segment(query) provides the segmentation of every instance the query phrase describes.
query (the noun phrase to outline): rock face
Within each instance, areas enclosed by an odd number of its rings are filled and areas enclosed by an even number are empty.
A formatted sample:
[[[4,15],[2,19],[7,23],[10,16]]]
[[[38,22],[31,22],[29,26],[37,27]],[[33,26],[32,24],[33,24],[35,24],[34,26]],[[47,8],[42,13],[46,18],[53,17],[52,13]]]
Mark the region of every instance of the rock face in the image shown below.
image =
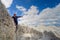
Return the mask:
[[[10,16],[7,11],[5,7],[1,2],[1,0],[0,1],[0,40],[15,40],[15,27],[11,17]]]
[[[36,28],[27,27],[23,26],[19,26],[17,33],[17,37],[16,35],[17,40],[60,40],[60,37],[58,37],[55,35],[56,34],[51,31],[44,30],[46,31],[42,32],[40,31],[42,30],[39,30]],[[58,33],[57,32],[57,34],[58,34]]]

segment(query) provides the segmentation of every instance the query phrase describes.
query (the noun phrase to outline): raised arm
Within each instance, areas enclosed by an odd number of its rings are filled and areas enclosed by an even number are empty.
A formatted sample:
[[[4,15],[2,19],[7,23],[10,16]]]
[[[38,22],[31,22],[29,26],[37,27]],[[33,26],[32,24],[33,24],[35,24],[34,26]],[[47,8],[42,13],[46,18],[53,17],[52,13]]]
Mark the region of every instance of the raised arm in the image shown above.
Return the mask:
[[[17,16],[17,18],[23,17],[21,16]]]

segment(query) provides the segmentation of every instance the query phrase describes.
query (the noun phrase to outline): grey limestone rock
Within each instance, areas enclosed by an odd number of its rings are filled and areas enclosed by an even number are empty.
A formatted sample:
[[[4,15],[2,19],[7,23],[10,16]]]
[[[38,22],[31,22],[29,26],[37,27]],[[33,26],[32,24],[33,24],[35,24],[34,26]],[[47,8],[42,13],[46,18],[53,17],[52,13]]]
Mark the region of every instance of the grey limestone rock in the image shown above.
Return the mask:
[[[15,40],[15,26],[11,17],[8,13],[6,8],[5,7],[1,2],[1,0],[0,1],[0,40]]]

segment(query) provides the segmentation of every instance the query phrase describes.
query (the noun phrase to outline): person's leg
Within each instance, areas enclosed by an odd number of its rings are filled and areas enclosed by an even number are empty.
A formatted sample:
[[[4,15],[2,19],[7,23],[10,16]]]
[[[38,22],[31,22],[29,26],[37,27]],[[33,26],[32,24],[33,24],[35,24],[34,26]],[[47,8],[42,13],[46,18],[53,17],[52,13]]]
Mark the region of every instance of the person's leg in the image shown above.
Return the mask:
[[[16,33],[18,29],[18,24],[16,22]]]
[[[18,25],[16,25],[16,33],[18,29]]]

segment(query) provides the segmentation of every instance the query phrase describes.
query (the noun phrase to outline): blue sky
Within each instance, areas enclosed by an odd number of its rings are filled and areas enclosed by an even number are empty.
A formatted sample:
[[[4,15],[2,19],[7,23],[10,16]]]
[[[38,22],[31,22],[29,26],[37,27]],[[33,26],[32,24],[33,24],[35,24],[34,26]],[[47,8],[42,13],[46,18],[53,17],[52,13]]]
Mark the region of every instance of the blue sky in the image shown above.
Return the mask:
[[[39,12],[40,12],[44,9],[48,7],[51,8],[52,8],[59,4],[60,2],[60,0],[13,0],[13,2],[11,6],[10,8],[9,6],[8,10],[11,12],[9,12],[11,16],[16,12],[19,13],[16,15],[20,16],[18,15],[22,15],[22,12],[16,8],[16,5],[22,6],[26,8],[27,10],[31,7],[30,6],[34,5],[34,6],[38,7]]]
[[[11,16],[13,16],[14,13],[17,13],[17,16],[24,16],[20,18],[18,18],[18,23],[22,25],[25,24],[23,25],[35,26],[39,26],[43,25],[48,26],[60,26],[60,0],[1,0],[3,4],[4,4],[8,11]]]

